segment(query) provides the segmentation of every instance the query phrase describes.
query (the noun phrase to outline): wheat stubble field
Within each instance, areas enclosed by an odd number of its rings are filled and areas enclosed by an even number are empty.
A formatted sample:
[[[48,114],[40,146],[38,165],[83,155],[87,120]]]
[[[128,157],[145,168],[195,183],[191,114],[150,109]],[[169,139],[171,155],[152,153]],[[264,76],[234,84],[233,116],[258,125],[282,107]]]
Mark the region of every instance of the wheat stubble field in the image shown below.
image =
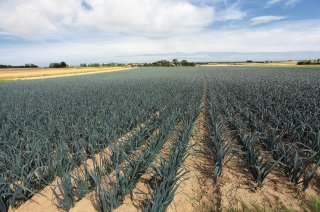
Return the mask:
[[[97,67],[83,68],[75,68],[71,67],[69,68],[62,68],[64,69],[58,68],[21,68],[1,69],[0,67],[0,80],[8,80],[29,79],[35,79],[44,78],[73,75],[79,75],[97,73],[102,72],[102,73],[106,72],[110,72],[123,70],[130,69],[127,67],[101,67],[95,68]]]
[[[4,82],[0,86],[0,211],[36,212],[45,211],[224,211],[317,211],[319,207],[320,175],[320,68],[224,67],[193,67],[189,68],[145,68],[116,72],[54,78]]]

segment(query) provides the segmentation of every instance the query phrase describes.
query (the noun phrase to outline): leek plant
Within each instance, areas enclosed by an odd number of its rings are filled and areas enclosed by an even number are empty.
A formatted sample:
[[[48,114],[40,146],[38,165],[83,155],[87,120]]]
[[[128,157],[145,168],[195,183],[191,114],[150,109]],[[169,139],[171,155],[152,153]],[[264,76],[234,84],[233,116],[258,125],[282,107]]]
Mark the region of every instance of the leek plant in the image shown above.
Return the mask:
[[[81,165],[87,160],[105,148],[112,145],[116,140],[142,123],[147,127],[150,119],[158,119],[166,116],[177,109],[189,104],[189,100],[201,94],[202,83],[201,78],[192,70],[187,70],[182,77],[179,72],[162,70],[137,70],[134,74],[130,72],[102,74],[62,78],[11,82],[0,85],[0,176],[6,184],[12,185],[19,181],[19,185],[8,191],[1,193],[1,205],[10,205],[14,208],[29,198],[36,192],[48,185],[57,177],[61,177],[60,188],[66,194],[85,195],[76,190],[69,193],[70,188],[62,185],[69,181],[68,177],[72,177],[70,181],[77,181],[74,176],[67,172]],[[145,131],[145,138],[152,132]],[[71,198],[73,202],[78,198]],[[131,147],[125,151],[131,151]]]
[[[213,153],[215,160],[214,171],[213,176],[216,182],[217,181],[218,181],[223,169],[225,155],[229,148],[225,146],[223,139],[221,137],[221,133],[223,126],[221,120],[218,119],[217,109],[212,95],[213,95],[211,90],[209,87],[208,93],[209,113],[210,117],[209,122],[210,131],[212,132],[211,138],[209,143],[208,146],[209,151]]]
[[[170,150],[170,155],[168,160],[166,161],[161,160],[160,167],[155,165],[151,165],[155,173],[155,176],[153,176],[152,183],[154,184],[153,189],[148,183],[148,193],[144,202],[144,206],[143,211],[150,211],[154,212],[161,211],[166,211],[166,210],[172,201],[180,184],[186,179],[186,174],[189,172],[182,168],[184,162],[187,157],[188,143],[190,139],[195,119],[198,113],[198,109],[194,108],[182,121],[183,130],[176,136],[174,144],[171,145]]]

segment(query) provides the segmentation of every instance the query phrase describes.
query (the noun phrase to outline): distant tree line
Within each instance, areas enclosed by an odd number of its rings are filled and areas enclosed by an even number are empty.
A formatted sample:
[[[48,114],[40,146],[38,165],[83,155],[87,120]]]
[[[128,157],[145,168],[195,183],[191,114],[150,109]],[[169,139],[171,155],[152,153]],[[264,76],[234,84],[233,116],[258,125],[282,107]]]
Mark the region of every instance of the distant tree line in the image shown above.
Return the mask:
[[[85,63],[80,64],[80,67],[112,67],[119,66],[123,66],[126,64],[116,63],[100,63],[102,64],[98,63],[87,63],[89,64]]]
[[[18,66],[8,65],[4,65],[0,64],[0,68],[38,68],[38,66],[33,64],[26,64],[23,66]]]
[[[320,65],[320,59],[316,59],[318,60],[305,60],[297,62],[297,65]]]
[[[171,60],[173,61],[163,60],[162,60],[150,63],[139,64],[136,66],[143,67],[167,67],[184,66],[194,66],[197,64],[193,62],[189,62],[186,60],[179,61],[176,59]]]
[[[62,62],[58,63],[60,62],[50,63],[49,68],[65,68],[69,66],[63,61]]]
[[[246,63],[273,63],[273,61],[265,60],[267,61],[259,61],[247,60]]]

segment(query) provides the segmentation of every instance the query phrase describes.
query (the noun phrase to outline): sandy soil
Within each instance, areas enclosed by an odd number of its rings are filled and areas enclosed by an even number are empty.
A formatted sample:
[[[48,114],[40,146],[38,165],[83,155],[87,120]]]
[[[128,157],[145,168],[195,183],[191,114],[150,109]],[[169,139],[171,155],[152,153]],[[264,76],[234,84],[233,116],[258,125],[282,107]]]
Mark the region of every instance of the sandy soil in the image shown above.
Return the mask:
[[[108,68],[75,68],[53,69],[49,68],[27,69],[0,69],[0,80],[7,80],[28,79],[34,79],[49,78],[63,76],[81,75],[86,74],[118,71],[131,69],[132,68],[124,67],[112,67]]]
[[[189,155],[186,159],[182,168],[184,170],[188,171],[188,174],[182,179],[183,181],[181,185],[180,185],[172,202],[169,206],[167,211],[171,212],[176,211],[182,211],[186,212],[191,211],[216,211],[217,207],[219,204],[217,197],[219,194],[214,183],[212,175],[214,166],[214,159],[209,155],[205,146],[206,139],[208,139],[209,135],[207,128],[208,117],[206,104],[207,88],[204,88],[200,113],[196,121],[196,123],[192,133],[192,137],[189,143],[188,153]]]

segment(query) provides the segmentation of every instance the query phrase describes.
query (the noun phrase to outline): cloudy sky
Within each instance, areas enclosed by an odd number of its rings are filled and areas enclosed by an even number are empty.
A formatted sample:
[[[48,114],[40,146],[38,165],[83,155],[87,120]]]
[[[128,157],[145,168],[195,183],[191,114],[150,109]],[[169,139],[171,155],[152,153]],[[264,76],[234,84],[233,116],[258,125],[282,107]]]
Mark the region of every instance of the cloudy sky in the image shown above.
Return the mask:
[[[320,56],[320,0],[314,0],[27,0],[0,0],[0,64],[14,64],[35,63],[41,65],[46,65],[51,62],[64,60],[71,64],[75,65],[81,62],[141,62],[174,57],[203,61],[232,60],[238,60],[251,58],[264,60],[291,59],[302,59]]]

